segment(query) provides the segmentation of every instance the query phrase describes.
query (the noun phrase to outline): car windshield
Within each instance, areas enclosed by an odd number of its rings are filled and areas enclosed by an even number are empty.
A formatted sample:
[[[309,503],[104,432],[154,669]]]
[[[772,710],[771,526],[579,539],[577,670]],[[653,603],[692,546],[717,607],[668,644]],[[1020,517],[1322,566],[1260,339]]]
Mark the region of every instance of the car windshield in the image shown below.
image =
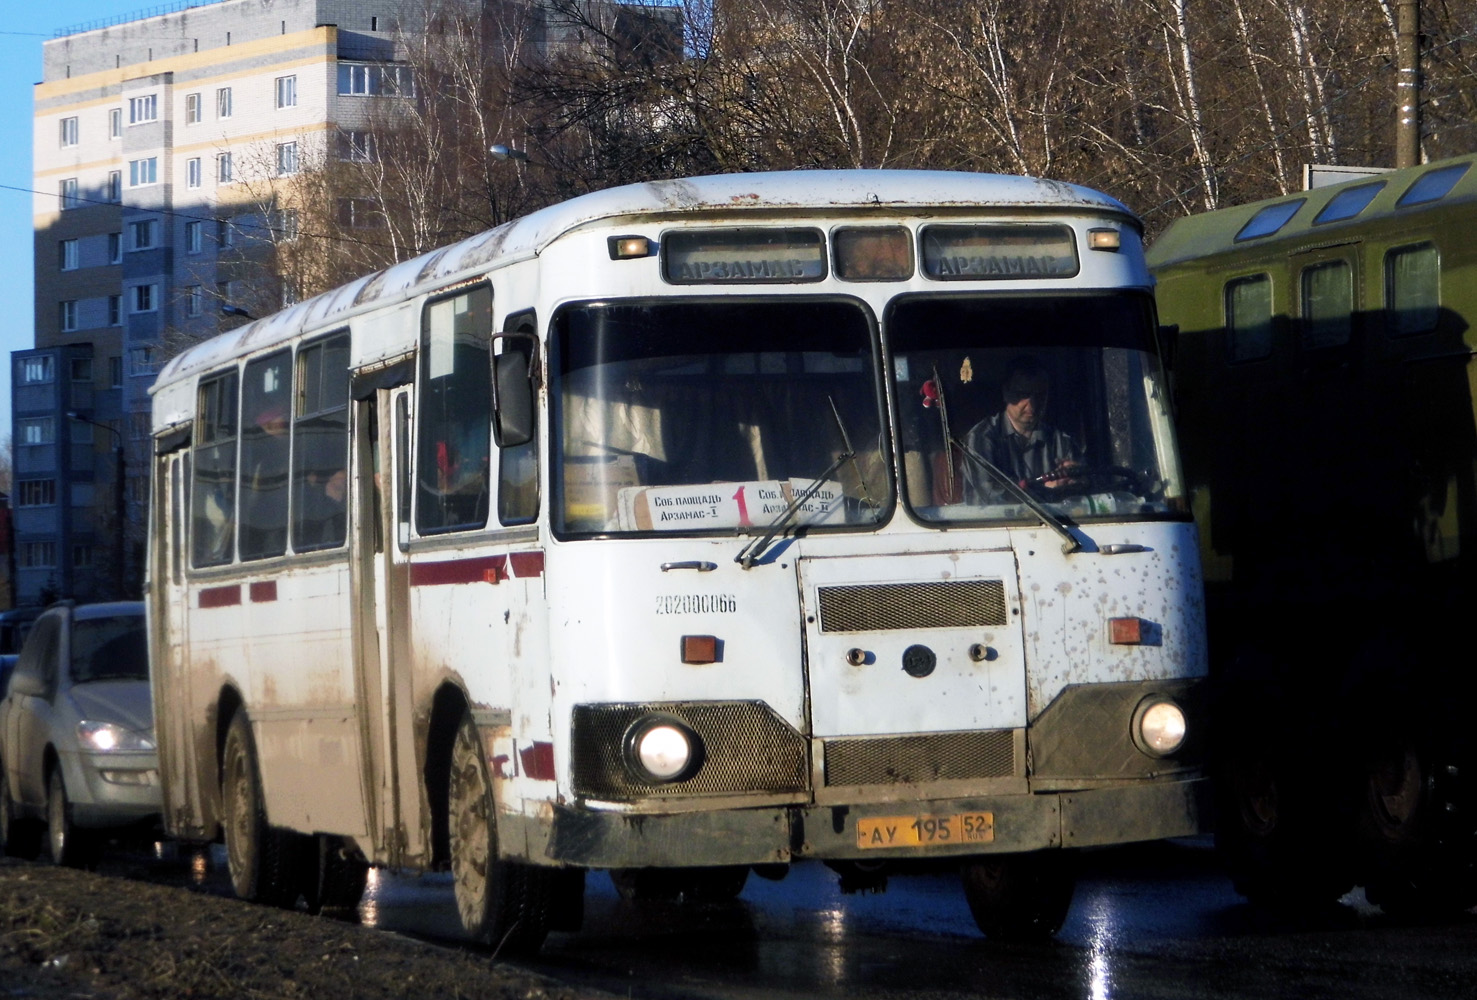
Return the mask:
[[[1144,294],[1082,294],[909,297],[894,305],[888,325],[899,418],[906,497],[910,508],[924,522],[1025,520],[1038,518],[1027,498],[1051,515],[1081,521],[1105,518],[1183,516],[1183,488],[1170,425],[1166,392],[1153,341],[1153,310]]]
[[[71,638],[71,677],[76,684],[105,680],[148,680],[148,670],[144,619],[136,614],[74,620]]]
[[[789,523],[819,529],[876,524],[891,507],[871,318],[860,302],[830,300],[748,300],[728,299],[622,302],[568,307],[556,319],[553,335],[556,526],[562,533],[689,532],[759,533],[790,512]]]

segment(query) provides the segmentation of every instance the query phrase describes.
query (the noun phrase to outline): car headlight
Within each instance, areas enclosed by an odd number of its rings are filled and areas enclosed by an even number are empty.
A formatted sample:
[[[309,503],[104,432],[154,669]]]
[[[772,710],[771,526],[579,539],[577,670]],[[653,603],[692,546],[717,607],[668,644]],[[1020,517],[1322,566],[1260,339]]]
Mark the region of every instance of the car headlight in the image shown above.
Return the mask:
[[[77,733],[79,744],[83,749],[102,752],[125,751],[155,751],[156,747],[151,733],[142,733],[111,723],[88,721],[81,721],[78,726]]]
[[[681,721],[669,716],[648,716],[634,723],[627,732],[625,742],[627,764],[638,779],[650,783],[666,783],[683,780],[693,775],[701,764],[702,744],[698,736]]]
[[[1162,696],[1150,696],[1142,701],[1135,711],[1132,724],[1134,741],[1140,750],[1151,756],[1161,757],[1173,754],[1183,746],[1187,733],[1187,722],[1183,711],[1177,703]]]

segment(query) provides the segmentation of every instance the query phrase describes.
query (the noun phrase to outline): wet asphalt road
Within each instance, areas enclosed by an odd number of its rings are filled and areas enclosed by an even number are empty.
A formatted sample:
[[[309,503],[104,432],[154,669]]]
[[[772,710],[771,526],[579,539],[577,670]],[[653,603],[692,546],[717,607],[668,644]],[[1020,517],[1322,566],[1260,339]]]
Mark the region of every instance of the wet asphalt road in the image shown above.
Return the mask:
[[[798,865],[782,883],[752,878],[737,902],[723,904],[630,903],[619,898],[605,875],[589,876],[585,924],[579,933],[552,933],[537,963],[520,963],[558,979],[632,997],[677,998],[1067,998],[1094,1000],[1153,998],[1378,998],[1382,1000],[1477,997],[1477,915],[1429,926],[1397,923],[1367,904],[1358,889],[1325,912],[1293,920],[1273,918],[1244,904],[1217,871],[1207,843],[1190,841],[1088,854],[1068,921],[1053,942],[1029,945],[991,943],[978,935],[954,874],[893,878],[886,893],[842,894],[835,875],[819,864]],[[447,875],[403,876],[375,873],[359,914],[364,924],[450,943],[459,935]],[[218,850],[195,877],[224,892],[223,860]]]

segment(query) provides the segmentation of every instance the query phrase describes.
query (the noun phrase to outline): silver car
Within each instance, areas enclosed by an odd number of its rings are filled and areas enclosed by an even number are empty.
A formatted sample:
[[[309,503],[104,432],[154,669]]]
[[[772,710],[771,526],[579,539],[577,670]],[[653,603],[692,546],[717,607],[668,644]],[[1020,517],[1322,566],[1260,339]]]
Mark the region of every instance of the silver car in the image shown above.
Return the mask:
[[[27,638],[0,707],[0,850],[26,858],[38,855],[44,829],[54,863],[79,865],[92,862],[108,834],[120,832],[152,833],[158,825],[162,807],[147,660],[144,605],[138,601],[77,606],[57,605],[41,615]]]

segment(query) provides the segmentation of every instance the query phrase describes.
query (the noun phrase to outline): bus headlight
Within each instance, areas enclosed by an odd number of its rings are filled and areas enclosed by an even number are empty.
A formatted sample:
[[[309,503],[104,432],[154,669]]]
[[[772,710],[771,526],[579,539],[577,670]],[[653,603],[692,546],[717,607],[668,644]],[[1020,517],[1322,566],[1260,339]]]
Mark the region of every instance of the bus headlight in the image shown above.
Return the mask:
[[[1134,713],[1131,729],[1134,740],[1139,749],[1150,756],[1161,757],[1173,754],[1183,746],[1187,731],[1185,714],[1178,704],[1160,695],[1151,695],[1140,702]]]
[[[673,717],[653,715],[638,720],[627,732],[625,742],[627,764],[640,781],[657,784],[675,782],[691,777],[701,764],[702,752],[701,740],[686,724]]]

